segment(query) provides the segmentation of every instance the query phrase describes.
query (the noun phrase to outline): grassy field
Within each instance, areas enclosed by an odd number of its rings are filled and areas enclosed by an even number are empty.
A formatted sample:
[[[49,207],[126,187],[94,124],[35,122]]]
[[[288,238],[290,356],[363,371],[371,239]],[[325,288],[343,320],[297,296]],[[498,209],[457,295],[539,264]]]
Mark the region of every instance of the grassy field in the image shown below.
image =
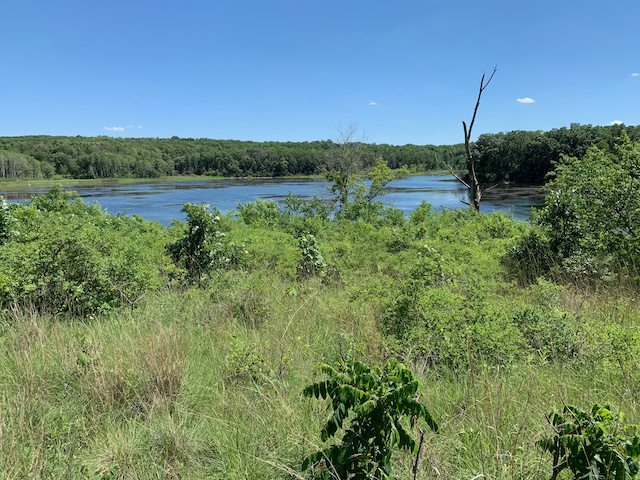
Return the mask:
[[[152,227],[161,281],[133,304],[76,313],[48,311],[34,299],[31,303],[9,302],[11,271],[0,270],[0,285],[4,293],[0,348],[0,474],[1,478],[122,479],[276,479],[311,478],[300,469],[303,457],[323,447],[319,431],[326,418],[326,403],[301,396],[303,388],[323,377],[314,367],[321,362],[333,365],[356,360],[377,366],[393,355],[410,367],[423,384],[418,395],[440,425],[439,433],[427,433],[415,479],[542,479],[551,477],[551,459],[535,443],[551,431],[545,414],[566,403],[581,406],[609,402],[633,423],[640,420],[638,360],[640,313],[636,288],[620,284],[617,289],[563,286],[546,279],[520,286],[500,259],[530,227],[501,215],[482,215],[464,211],[436,213],[423,209],[407,220],[372,223],[308,219],[304,225],[313,231],[326,269],[314,275],[300,275],[303,256],[295,232],[301,219],[223,218],[220,225],[227,241],[242,244],[245,253],[240,266],[219,271],[202,284],[187,286],[169,268],[161,246],[182,236],[185,229]],[[412,479],[415,456],[404,451],[394,455],[395,478]],[[109,243],[109,238],[68,224],[75,234]],[[109,227],[125,233],[137,221],[123,218]]]

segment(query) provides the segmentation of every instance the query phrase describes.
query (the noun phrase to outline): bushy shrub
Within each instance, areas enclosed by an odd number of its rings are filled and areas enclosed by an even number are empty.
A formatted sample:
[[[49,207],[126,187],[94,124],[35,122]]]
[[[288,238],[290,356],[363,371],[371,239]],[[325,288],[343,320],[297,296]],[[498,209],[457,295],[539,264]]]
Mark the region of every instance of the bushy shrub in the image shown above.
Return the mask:
[[[0,248],[0,303],[4,309],[14,306],[28,307],[47,312],[81,314],[107,310],[123,305],[133,306],[147,291],[155,289],[161,283],[161,271],[166,265],[162,252],[162,239],[165,230],[158,224],[123,216],[113,216],[103,211],[96,205],[87,205],[72,192],[63,192],[54,188],[49,195],[36,198],[22,205],[12,206],[12,235]]]
[[[543,228],[542,234],[532,233],[523,237],[519,244],[510,254],[511,262],[527,270],[533,255],[539,258],[537,265],[571,281],[596,281],[613,279],[619,270],[632,276],[637,275],[640,258],[640,143],[632,143],[626,135],[622,135],[621,144],[616,146],[614,155],[593,145],[582,159],[564,156],[558,165],[548,186],[550,191],[545,200],[545,205],[534,218],[534,223]]]
[[[254,226],[271,227],[277,224],[281,215],[280,207],[276,202],[265,200],[259,198],[254,201],[243,204],[238,204],[237,208],[238,210],[240,219],[248,225]]]
[[[398,294],[389,305],[383,324],[385,331],[398,340],[402,350],[435,367],[440,366],[455,369],[468,367],[470,361],[478,360],[491,365],[504,365],[528,356],[543,362],[557,361],[566,362],[578,358],[581,352],[583,340],[579,334],[579,324],[574,317],[548,304],[535,301],[531,303],[517,298],[508,299],[493,296],[488,285],[481,282],[470,283],[462,288],[451,281],[446,281],[447,274],[436,260],[432,259],[414,267],[411,276],[401,284]]]
[[[298,275],[303,278],[311,276],[316,277],[325,278],[327,274],[327,265],[321,252],[315,236],[310,234],[305,234],[298,239],[299,245],[299,249],[302,255],[302,259],[299,261],[298,268]]]
[[[219,230],[220,212],[215,208],[210,210],[208,205],[195,205],[188,203],[180,210],[187,214],[187,227],[186,236],[166,245],[167,251],[176,265],[184,270],[187,277],[190,281],[197,283],[204,281],[215,271],[240,264],[245,254],[244,247],[229,241],[225,238],[226,234]]]
[[[12,235],[13,231],[13,224],[15,221],[10,211],[9,206],[2,196],[0,196],[0,245],[6,241]]]

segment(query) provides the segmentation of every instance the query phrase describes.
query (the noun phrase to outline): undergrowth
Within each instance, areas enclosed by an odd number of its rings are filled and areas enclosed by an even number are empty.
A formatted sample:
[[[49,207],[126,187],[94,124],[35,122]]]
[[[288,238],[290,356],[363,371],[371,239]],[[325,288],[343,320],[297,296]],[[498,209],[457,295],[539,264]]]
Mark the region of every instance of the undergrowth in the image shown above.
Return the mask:
[[[392,458],[396,478],[507,479],[549,478],[549,459],[536,443],[549,434],[546,414],[562,405],[610,404],[635,424],[640,416],[640,312],[634,283],[620,280],[621,289],[592,288],[547,277],[519,283],[502,259],[533,228],[502,215],[483,215],[467,211],[435,212],[425,203],[408,218],[376,221],[349,221],[280,213],[264,203],[216,221],[216,230],[229,245],[243,245],[242,260],[232,268],[215,268],[190,283],[183,263],[170,261],[163,246],[185,237],[184,223],[167,228],[135,218],[112,218],[98,208],[69,203],[70,213],[53,198],[44,206],[9,207],[11,229],[0,248],[5,262],[0,270],[0,478],[128,479],[185,478],[266,479],[313,478],[300,468],[304,459],[335,444],[320,435],[327,418],[324,404],[301,395],[306,387],[320,381],[315,365],[384,365],[389,357],[397,357],[422,385],[414,392],[439,426],[438,434],[426,430],[418,463],[414,451],[398,451]],[[42,219],[52,224],[33,233],[25,228]],[[38,260],[53,252],[62,257],[52,264]],[[121,264],[126,267],[117,278],[108,273]],[[127,264],[123,252],[137,253]],[[82,267],[92,274],[76,275]]]

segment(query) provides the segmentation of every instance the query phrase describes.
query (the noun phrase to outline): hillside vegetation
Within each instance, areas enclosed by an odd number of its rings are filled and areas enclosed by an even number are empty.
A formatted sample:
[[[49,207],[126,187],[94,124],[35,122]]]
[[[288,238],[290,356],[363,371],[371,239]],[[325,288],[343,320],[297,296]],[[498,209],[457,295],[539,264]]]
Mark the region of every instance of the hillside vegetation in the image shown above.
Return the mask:
[[[233,177],[274,177],[296,175],[317,175],[326,170],[331,170],[336,157],[341,155],[345,139],[307,142],[260,142],[182,138],[174,137],[170,139],[144,138],[21,136],[17,137],[0,137],[0,179],[14,180],[62,177],[78,179],[129,178],[153,178],[177,175],[203,175]],[[624,131],[633,141],[640,141],[640,126],[597,126],[573,124],[568,128],[564,127],[544,132],[515,131],[504,133],[481,135],[472,147],[479,180],[485,183],[504,181],[541,184],[563,154],[581,159],[593,143],[611,152]],[[406,166],[414,172],[464,168],[466,159],[463,145],[405,145],[401,146],[355,142],[355,138],[348,138],[350,142],[359,144],[362,170],[373,167],[376,159],[381,158],[392,169]]]
[[[21,137],[0,137],[0,179],[21,179],[52,178],[57,175],[69,178],[151,178],[176,175],[203,175],[233,177],[274,177],[294,175],[317,175],[331,163],[333,157],[339,154],[340,146],[330,140],[309,142],[252,142],[248,141],[172,138],[168,139],[138,138],[25,136]],[[361,150],[362,168],[370,167],[379,156],[393,169],[406,165],[417,171],[446,169],[449,164],[458,167],[463,164],[463,145],[443,146],[428,146],[406,145],[402,146],[363,144]]]
[[[612,460],[603,453],[609,445],[618,453],[620,478],[632,478],[634,463],[636,435],[610,412],[625,412],[627,424],[640,422],[640,309],[638,301],[640,246],[636,230],[640,191],[640,145],[624,137],[612,151],[594,148],[586,152],[587,163],[564,157],[544,207],[531,225],[498,214],[487,215],[468,210],[437,211],[425,202],[408,216],[375,200],[370,189],[394,176],[379,161],[370,187],[351,179],[335,192],[335,211],[320,202],[289,198],[284,206],[259,199],[225,215],[208,206],[184,205],[187,221],[165,227],[137,216],[113,216],[58,188],[25,204],[1,204],[0,222],[0,477],[10,479],[257,479],[326,478],[387,478],[387,471],[402,479],[529,479],[568,478],[585,468],[596,478],[613,478]],[[557,445],[587,445],[551,426],[572,412],[597,426],[582,437],[600,439],[586,465],[581,453],[549,455]],[[567,469],[558,463],[568,455]]]

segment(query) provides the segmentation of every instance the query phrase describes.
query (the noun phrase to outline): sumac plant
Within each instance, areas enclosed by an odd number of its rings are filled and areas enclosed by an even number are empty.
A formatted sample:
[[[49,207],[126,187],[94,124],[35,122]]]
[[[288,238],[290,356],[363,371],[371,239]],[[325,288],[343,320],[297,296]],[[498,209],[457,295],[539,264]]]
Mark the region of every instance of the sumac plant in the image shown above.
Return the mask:
[[[393,448],[406,449],[417,455],[420,447],[405,426],[404,419],[413,427],[421,417],[433,431],[437,431],[438,426],[425,406],[417,400],[416,395],[421,385],[408,368],[394,359],[390,359],[383,368],[375,366],[371,368],[360,362],[343,363],[338,369],[325,364],[317,366],[329,379],[309,385],[303,392],[304,396],[330,400],[328,408],[330,415],[320,434],[323,442],[335,437],[339,430],[346,428],[340,443],[312,454],[305,458],[301,469],[314,468],[315,478],[341,480],[392,479],[391,459]]]
[[[166,246],[167,251],[175,264],[185,270],[188,278],[192,281],[199,283],[206,279],[213,272],[220,269],[239,264],[244,253],[243,248],[227,240],[224,233],[219,230],[220,212],[216,209],[209,209],[207,205],[197,205],[186,203],[180,211],[187,214],[187,229],[186,236]]]
[[[566,404],[561,411],[554,411],[548,417],[554,432],[554,436],[538,441],[538,445],[545,451],[553,455],[552,475],[550,480],[555,480],[561,471],[567,468],[573,473],[575,479],[600,480],[628,480],[636,477],[640,466],[636,459],[640,454],[640,439],[637,425],[624,425],[624,417],[622,413],[615,414],[611,412],[610,406],[594,404],[589,412]]]

